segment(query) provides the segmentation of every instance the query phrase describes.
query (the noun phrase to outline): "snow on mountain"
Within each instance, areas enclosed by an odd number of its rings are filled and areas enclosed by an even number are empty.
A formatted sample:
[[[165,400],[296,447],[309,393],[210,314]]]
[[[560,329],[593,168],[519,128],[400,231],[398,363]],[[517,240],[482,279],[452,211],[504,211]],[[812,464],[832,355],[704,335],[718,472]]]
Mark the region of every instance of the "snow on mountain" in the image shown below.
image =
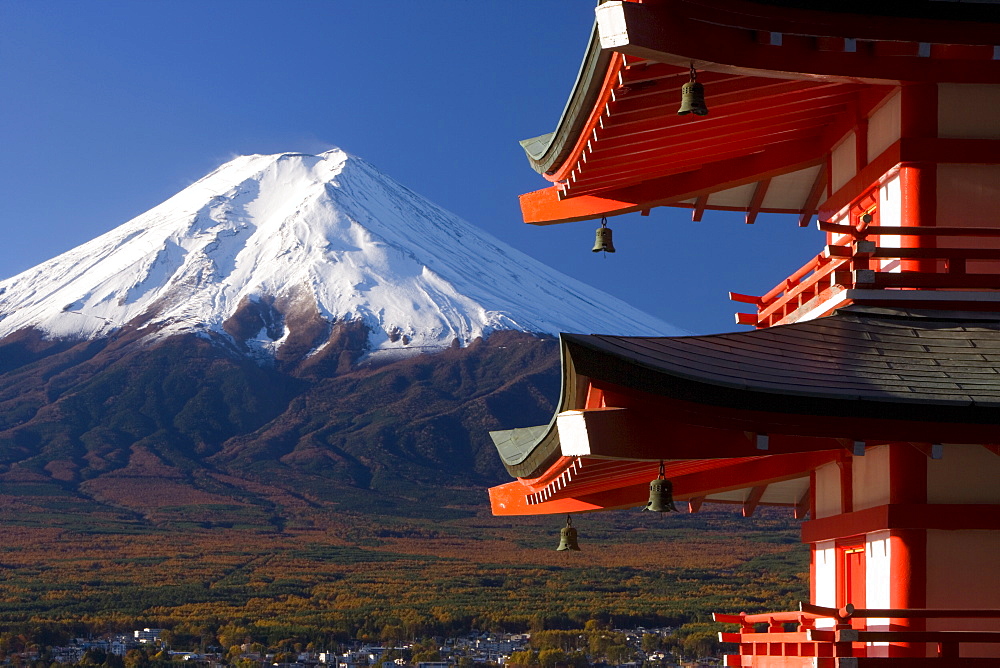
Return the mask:
[[[273,353],[286,341],[293,327],[291,314],[311,313],[327,322],[362,321],[368,331],[370,351],[426,350],[467,343],[494,330],[507,329],[539,333],[594,332],[641,335],[672,335],[684,332],[539,263],[386,177],[367,163],[336,149],[319,155],[291,154],[242,156],[231,161],[153,209],[91,241],[0,283],[0,337],[31,326],[54,338],[97,338],[129,324],[160,334],[209,331],[232,336],[233,322],[249,309],[260,319],[249,319],[253,331],[242,342],[259,351]]]

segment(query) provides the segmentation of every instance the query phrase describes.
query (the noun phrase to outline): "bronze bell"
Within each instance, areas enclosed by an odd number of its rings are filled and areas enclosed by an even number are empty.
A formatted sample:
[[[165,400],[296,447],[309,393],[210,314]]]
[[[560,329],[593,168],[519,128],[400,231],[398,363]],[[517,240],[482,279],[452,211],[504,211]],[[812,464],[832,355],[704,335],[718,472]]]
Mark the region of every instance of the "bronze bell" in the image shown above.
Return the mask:
[[[572,527],[571,517],[567,516],[566,526],[561,529],[560,543],[556,551],[563,551],[567,550],[580,551],[577,539],[577,530]]]
[[[595,244],[591,252],[598,252],[602,251],[607,252],[614,253],[615,251],[612,238],[612,230],[606,226],[606,219],[602,219],[602,226],[596,230],[596,235]]]
[[[650,482],[650,490],[648,503],[643,509],[643,511],[663,512],[678,512],[672,497],[672,483],[664,477],[664,465],[661,460],[658,477]]]
[[[700,116],[704,116],[708,114],[708,110],[705,100],[704,87],[702,84],[692,80],[684,84],[681,89],[682,95],[682,102],[680,107],[677,112],[678,115],[685,115],[692,113]]]

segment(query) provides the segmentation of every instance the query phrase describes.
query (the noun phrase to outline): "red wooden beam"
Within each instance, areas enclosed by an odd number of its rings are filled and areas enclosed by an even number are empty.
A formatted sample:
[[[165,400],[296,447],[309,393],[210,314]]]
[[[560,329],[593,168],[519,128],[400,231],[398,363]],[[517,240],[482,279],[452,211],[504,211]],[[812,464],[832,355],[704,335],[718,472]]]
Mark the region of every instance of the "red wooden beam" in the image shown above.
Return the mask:
[[[1000,531],[1000,506],[985,504],[890,504],[808,521],[802,525],[802,541],[810,543],[865,534],[876,531],[898,529],[973,530]]]
[[[781,126],[763,130],[757,135],[744,134],[725,138],[713,138],[701,143],[694,138],[655,149],[645,149],[634,151],[623,151],[616,159],[596,161],[579,167],[574,174],[576,179],[567,184],[565,196],[576,196],[580,194],[599,194],[598,190],[626,187],[639,184],[645,181],[699,169],[708,164],[772,150],[777,147],[794,142],[815,142],[817,138],[816,130],[822,126],[824,119],[816,119],[814,126],[791,129]]]
[[[603,389],[608,404],[637,409],[649,415],[670,415],[671,419],[732,432],[747,443],[747,454],[760,454],[746,438],[743,432],[766,433],[770,434],[769,453],[785,453],[807,449],[801,437],[816,437],[812,449],[843,449],[836,439],[862,433],[869,445],[912,441],[997,444],[1000,433],[996,424],[954,423],[929,422],[916,416],[897,420],[843,415],[799,414],[780,412],[781,403],[776,397],[773,411],[730,408],[647,394],[592,377],[590,383]],[[763,351],[758,361],[781,364],[781,355],[770,356]]]
[[[762,304],[762,298],[758,296],[745,295],[729,291],[728,295],[731,301],[756,305],[758,306]]]
[[[596,162],[581,166],[575,173],[576,180],[567,183],[565,196],[577,196],[581,194],[600,194],[597,190],[608,190],[640,184],[645,181],[699,169],[706,165],[781,148],[794,142],[815,142],[817,137],[815,130],[823,124],[819,118],[816,127],[792,129],[777,127],[770,131],[765,129],[757,136],[744,135],[730,137],[726,139],[714,139],[701,143],[693,139],[690,143],[686,140],[658,149],[622,152],[616,160]]]
[[[555,495],[539,503],[529,503],[528,496],[535,490],[519,480],[489,489],[493,515],[565,514],[571,512],[585,512],[614,508],[637,507],[648,502],[649,486],[649,472],[638,481],[611,475],[581,486],[575,478]],[[668,463],[667,476],[673,484],[674,497],[678,500],[693,499],[697,510],[708,493],[729,491],[797,478],[838,456],[837,451],[827,451],[759,457],[732,462],[707,462],[710,468],[690,474],[672,475]],[[558,472],[551,470],[546,473],[550,478]]]
[[[819,163],[823,155],[822,150],[812,138],[784,141],[779,134],[775,139],[776,143],[767,144],[767,138],[743,142],[733,142],[729,147],[719,146],[720,154],[701,163],[696,158],[689,162],[680,157],[677,172],[661,176],[654,176],[636,184],[633,177],[628,184],[608,189],[608,193],[619,193],[642,199],[659,195],[657,202],[688,199],[704,192],[716,192],[809,167]],[[733,151],[740,153],[734,156]],[[767,150],[762,150],[766,144]]]
[[[708,195],[700,195],[696,200],[692,209],[692,214],[691,216],[692,222],[701,222],[708,200]]]
[[[996,228],[934,226],[926,227],[897,226],[883,225],[868,225],[861,232],[853,226],[820,221],[818,227],[821,231],[858,237],[882,235],[905,236],[977,237],[1000,237],[1000,229]],[[955,250],[962,253],[961,249],[940,249],[924,248],[892,249],[881,246],[877,252],[944,252]]]
[[[676,109],[680,102],[680,89],[689,79],[689,68],[658,64],[659,67],[668,68],[673,71],[674,75],[655,76],[645,79],[631,79],[629,70],[618,72],[618,86],[613,89],[609,103],[610,107],[628,112],[638,110],[651,103],[666,104],[666,96],[673,95],[673,104]],[[703,85],[707,85],[724,93],[751,91],[769,81],[773,84],[781,82],[760,77],[735,76],[730,74],[706,72],[699,80]]]
[[[727,141],[716,141],[698,146],[698,155],[685,153],[683,144],[657,150],[645,150],[639,153],[624,153],[618,160],[583,166],[573,175],[577,178],[566,185],[563,194],[564,198],[590,194],[600,195],[604,191],[618,189],[640,185],[647,180],[663,178],[699,169],[709,164],[774,150],[791,143],[800,141],[815,142],[816,138],[815,128],[803,128],[792,130],[781,128],[774,132],[754,137],[734,137]],[[817,128],[822,125],[821,120],[817,120]]]
[[[809,85],[798,82],[779,82],[766,87],[757,85],[728,93],[719,91],[721,83],[706,88],[706,100],[711,107],[709,116],[696,119],[696,127],[707,125],[716,126],[739,120],[747,113],[760,112],[775,116],[793,113],[804,110],[818,110],[844,104],[853,100],[859,88],[846,84]],[[680,86],[675,90],[664,91],[644,98],[630,99],[610,103],[598,133],[598,139],[607,134],[624,135],[645,129],[669,126],[680,127],[692,127],[691,121],[674,113],[680,102]]]
[[[863,274],[873,280],[863,282],[859,276],[855,278],[856,283],[865,287],[886,288],[940,288],[944,289],[993,290],[1000,290],[1000,274],[931,274],[915,272],[896,273],[880,272],[868,270],[871,274]],[[861,274],[859,269],[855,274]]]
[[[824,151],[812,141],[803,140],[776,146],[772,151],[717,161],[683,174],[649,180],[638,185],[609,191],[600,195],[577,196],[560,199],[558,190],[555,186],[523,195],[519,199],[526,224],[549,224],[598,218],[609,215],[616,215],[669,204],[771,177],[796,171],[819,163]]]
[[[823,119],[827,126],[832,118],[846,109],[851,96],[844,96],[839,98],[832,98],[830,104],[820,105],[809,103],[792,104],[786,109],[770,108],[760,109],[743,107],[743,111],[728,116],[700,118],[696,124],[684,124],[662,120],[644,125],[638,124],[621,127],[608,127],[597,132],[592,152],[588,157],[588,162],[604,160],[624,153],[651,150],[679,142],[703,145],[725,138],[762,136],[774,132],[799,130],[818,119]]]
[[[745,121],[686,129],[674,126],[623,137],[608,137],[592,143],[593,151],[588,154],[586,163],[574,165],[577,180],[605,173],[623,173],[633,182],[656,176],[654,170],[681,160],[693,165],[710,162],[727,153],[734,157],[741,151],[745,153],[762,150],[775,143],[807,138],[812,141],[820,140],[827,127],[834,121],[839,110],[835,109],[807,110],[795,113],[786,118],[771,117],[749,118]]]
[[[806,490],[802,497],[797,502],[794,509],[794,518],[798,520],[804,520],[807,515],[811,510],[811,485]]]
[[[497,516],[563,514],[595,511],[616,508],[634,507],[644,504],[648,499],[648,484],[635,488],[616,489],[582,498],[563,498],[532,505],[528,504],[524,486],[520,482],[515,481],[507,484],[489,488],[492,513]]]
[[[688,70],[674,66],[649,61],[626,58],[624,66],[619,73],[618,84],[623,85],[653,81],[659,82],[679,77],[686,78],[688,74]]]
[[[763,495],[767,488],[767,485],[760,485],[752,488],[743,503],[742,510],[742,517],[749,517],[753,515]]]
[[[746,12],[747,3],[741,3],[742,10],[725,13],[714,3],[709,7],[678,0],[662,0],[655,3],[605,3],[597,8],[598,26],[615,26],[611,34],[601,34],[602,45],[628,55],[679,66],[697,62],[702,70],[748,74],[781,74],[788,78],[895,83],[904,81],[988,83],[997,80],[1000,63],[986,58],[988,54],[983,50],[983,60],[952,60],[914,56],[880,57],[866,49],[827,51],[816,48],[816,37],[843,37],[875,41],[911,41],[944,44],[973,44],[992,45],[995,41],[995,24],[892,17],[862,16],[814,10],[811,17],[800,21],[789,20],[785,7],[774,7],[755,17]],[[786,35],[780,46],[754,43],[753,30]],[[803,16],[810,10],[794,10],[795,16]]]
[[[760,486],[765,487],[770,484],[808,476],[809,472],[822,465],[835,460],[839,455],[836,450],[782,455],[768,455],[704,471],[671,478],[675,496],[680,498],[706,495]],[[754,504],[759,504],[759,496]]]
[[[745,220],[746,224],[753,224],[758,214],[771,182],[770,178],[761,180],[757,184],[749,204],[747,208]]]
[[[741,432],[719,429],[667,419],[645,411],[632,409],[588,409],[563,412],[557,418],[562,454],[567,457],[588,457],[641,460],[726,458],[748,456],[756,454]],[[704,444],[711,444],[711,448],[706,448]]]
[[[845,87],[831,89],[826,95],[809,97],[806,92],[786,93],[789,98],[783,105],[779,99],[735,101],[727,105],[714,105],[712,98],[707,101],[713,105],[710,115],[689,120],[687,116],[679,116],[674,113],[676,105],[673,100],[659,107],[637,110],[627,114],[615,111],[615,106],[609,107],[608,114],[596,132],[596,138],[601,141],[611,137],[634,135],[644,131],[676,132],[681,133],[710,129],[720,135],[726,126],[755,120],[760,123],[811,113],[817,115],[855,104],[857,93]]]
[[[798,223],[799,227],[804,227],[808,226],[810,220],[817,212],[817,208],[820,199],[826,187],[827,181],[827,165],[825,161],[821,163],[815,179],[806,198],[801,209]]]
[[[828,199],[819,205],[820,219],[829,218],[853,202],[859,192],[867,188],[894,167],[904,162],[986,164],[1000,164],[1000,139],[981,139],[909,137],[898,140],[836,191],[827,193]]]

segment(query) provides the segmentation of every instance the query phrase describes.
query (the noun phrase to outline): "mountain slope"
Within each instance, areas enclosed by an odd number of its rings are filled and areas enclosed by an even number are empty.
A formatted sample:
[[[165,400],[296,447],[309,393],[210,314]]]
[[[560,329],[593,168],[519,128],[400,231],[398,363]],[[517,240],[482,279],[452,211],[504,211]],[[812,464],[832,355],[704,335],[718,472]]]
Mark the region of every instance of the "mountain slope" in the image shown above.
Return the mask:
[[[0,493],[51,491],[30,503],[97,507],[157,521],[235,522],[294,516],[303,507],[407,510],[408,500],[473,490],[478,500],[484,487],[507,478],[487,431],[548,422],[559,392],[558,331],[670,334],[678,330],[588,286],[558,274],[392,181],[365,162],[337,150],[318,155],[287,154],[238,157],[136,219],[0,284]]]
[[[217,334],[241,350],[271,358],[285,348],[285,358],[306,359],[329,346],[335,324],[360,323],[365,330],[364,352],[397,352],[467,345],[479,337],[501,329],[551,334],[562,331],[634,334],[676,334],[680,331],[617,300],[552,270],[399,185],[363,161],[336,150],[318,155],[289,154],[245,156],[231,161],[150,211],[95,239],[0,284],[0,337],[31,327],[51,338],[96,338],[129,327],[161,335],[188,332]]]
[[[559,384],[558,341],[517,332],[498,332],[472,345],[351,370],[334,377],[301,378],[241,356],[194,335],[175,335],[141,347],[126,339],[82,342],[0,375],[0,496],[53,483],[60,492],[50,499],[32,499],[37,505],[62,504],[69,498],[162,521],[236,521],[250,513],[285,518],[297,516],[302,506],[384,511],[407,506],[406,499],[446,494],[448,489],[466,488],[481,496],[482,488],[506,478],[488,435],[488,430],[546,422],[553,412]]]

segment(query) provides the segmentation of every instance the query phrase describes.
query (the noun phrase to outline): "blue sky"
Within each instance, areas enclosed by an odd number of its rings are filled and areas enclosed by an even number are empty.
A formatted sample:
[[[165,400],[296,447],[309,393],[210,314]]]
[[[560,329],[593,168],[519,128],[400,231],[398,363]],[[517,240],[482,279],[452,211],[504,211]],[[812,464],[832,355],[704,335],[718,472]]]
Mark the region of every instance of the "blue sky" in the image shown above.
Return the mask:
[[[606,256],[590,252],[597,223],[584,222],[538,228],[521,223],[516,195],[548,185],[528,165],[517,141],[553,130],[576,75],[592,27],[594,2],[587,0],[385,0],[377,3],[341,0],[0,0],[0,227],[0,277],[8,277],[94,237],[147,210],[237,154],[291,151],[318,152],[336,146],[367,160],[398,181],[547,264],[613,294],[666,321],[697,333],[739,330],[726,291],[762,294],[821,250],[822,238],[815,230],[801,230],[790,216],[762,216],[750,227],[740,214],[708,212],[701,223],[692,223],[688,211],[660,208],[647,217],[631,215],[609,219],[618,253]]]

